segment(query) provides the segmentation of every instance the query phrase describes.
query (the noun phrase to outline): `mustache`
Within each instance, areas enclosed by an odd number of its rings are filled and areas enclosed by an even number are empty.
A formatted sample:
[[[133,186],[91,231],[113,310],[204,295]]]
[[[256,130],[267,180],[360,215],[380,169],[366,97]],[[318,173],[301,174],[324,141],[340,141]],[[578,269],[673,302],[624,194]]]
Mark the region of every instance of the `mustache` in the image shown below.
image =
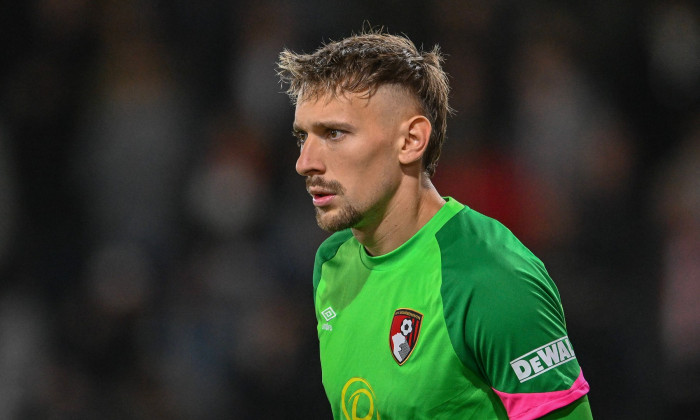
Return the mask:
[[[346,191],[341,184],[337,181],[333,180],[326,180],[322,178],[316,176],[306,177],[306,187],[307,191],[312,187],[318,187],[333,193],[336,194],[342,194]]]

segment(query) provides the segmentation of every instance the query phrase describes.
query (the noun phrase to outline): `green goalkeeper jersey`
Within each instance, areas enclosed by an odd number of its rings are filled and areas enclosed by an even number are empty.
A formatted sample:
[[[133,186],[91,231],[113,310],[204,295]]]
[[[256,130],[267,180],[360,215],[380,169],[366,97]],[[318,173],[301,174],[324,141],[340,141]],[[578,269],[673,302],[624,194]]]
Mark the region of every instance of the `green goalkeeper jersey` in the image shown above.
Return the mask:
[[[335,419],[514,419],[535,418],[569,404],[586,394],[589,388],[582,374],[566,330],[564,315],[558,292],[542,263],[501,224],[447,197],[446,203],[432,219],[404,244],[386,255],[371,258],[349,230],[335,233],[322,244],[316,255],[313,283],[323,382]]]

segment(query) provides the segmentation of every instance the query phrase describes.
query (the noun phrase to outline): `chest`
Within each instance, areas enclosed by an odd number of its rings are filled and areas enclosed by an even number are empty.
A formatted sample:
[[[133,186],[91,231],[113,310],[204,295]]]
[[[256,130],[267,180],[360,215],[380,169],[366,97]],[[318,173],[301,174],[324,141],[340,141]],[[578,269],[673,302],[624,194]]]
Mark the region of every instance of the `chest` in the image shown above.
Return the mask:
[[[440,268],[423,265],[421,270],[408,264],[404,267],[386,272],[364,271],[339,268],[325,272],[317,290],[316,309],[319,314],[318,331],[324,387],[337,418],[378,418],[373,416],[380,412],[382,418],[442,418],[435,413],[447,413],[479,400],[474,395],[489,392],[483,385],[476,383],[456,356],[447,329],[442,305]]]

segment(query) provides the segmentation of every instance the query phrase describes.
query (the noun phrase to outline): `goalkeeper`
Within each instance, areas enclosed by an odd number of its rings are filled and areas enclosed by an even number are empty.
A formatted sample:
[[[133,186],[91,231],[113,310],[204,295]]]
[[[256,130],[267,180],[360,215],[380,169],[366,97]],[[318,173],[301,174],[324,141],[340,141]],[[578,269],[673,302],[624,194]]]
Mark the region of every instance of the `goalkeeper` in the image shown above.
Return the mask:
[[[326,44],[311,54],[297,54],[285,49],[280,55],[278,73],[296,107],[293,131],[301,151],[295,168],[305,179],[319,226],[334,233],[318,249],[312,278],[324,386],[335,419],[530,419],[534,418],[591,419],[588,388],[568,334],[558,291],[543,265],[505,226],[448,197],[441,196],[431,182],[446,133],[449,85],[438,48],[422,52],[406,37],[371,31]]]

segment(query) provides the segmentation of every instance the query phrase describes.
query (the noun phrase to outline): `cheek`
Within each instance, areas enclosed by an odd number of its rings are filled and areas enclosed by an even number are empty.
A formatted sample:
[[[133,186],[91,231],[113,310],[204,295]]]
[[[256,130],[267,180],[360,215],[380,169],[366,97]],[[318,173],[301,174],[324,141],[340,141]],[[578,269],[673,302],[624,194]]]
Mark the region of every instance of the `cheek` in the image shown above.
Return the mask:
[[[372,142],[374,147],[366,147],[361,150],[356,150],[351,156],[358,166],[362,166],[366,173],[375,177],[383,176],[392,173],[398,165],[398,157],[388,141],[385,139],[383,140],[376,140]]]
[[[384,196],[393,192],[400,181],[401,168],[394,161],[378,154],[375,154],[363,160],[353,163],[354,168],[350,176],[346,176],[347,183],[346,187],[348,195],[360,201],[373,201],[377,200],[379,196]]]
[[[401,175],[401,168],[397,157],[391,147],[374,139],[375,143],[371,141],[363,141],[363,146],[345,150],[342,157],[338,155],[333,165],[336,179],[346,188],[346,194],[355,199],[361,200],[370,199],[388,188],[399,180]],[[374,147],[368,146],[374,143]]]

